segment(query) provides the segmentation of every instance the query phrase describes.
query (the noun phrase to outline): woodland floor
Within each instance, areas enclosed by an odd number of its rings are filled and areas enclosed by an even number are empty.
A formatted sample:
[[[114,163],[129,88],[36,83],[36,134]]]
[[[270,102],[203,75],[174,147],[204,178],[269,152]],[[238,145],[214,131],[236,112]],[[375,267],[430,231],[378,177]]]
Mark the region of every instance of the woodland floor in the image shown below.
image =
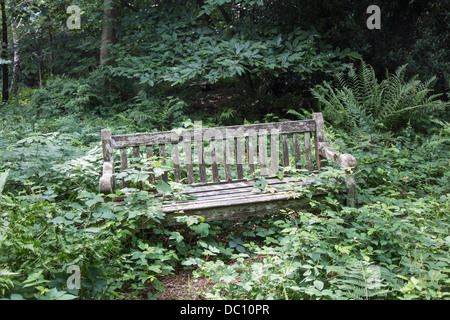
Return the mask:
[[[214,285],[214,282],[207,279],[206,277],[194,278],[191,271],[187,270],[183,270],[175,274],[164,277],[161,281],[163,282],[165,290],[161,295],[158,300],[203,300],[206,298],[201,294]]]

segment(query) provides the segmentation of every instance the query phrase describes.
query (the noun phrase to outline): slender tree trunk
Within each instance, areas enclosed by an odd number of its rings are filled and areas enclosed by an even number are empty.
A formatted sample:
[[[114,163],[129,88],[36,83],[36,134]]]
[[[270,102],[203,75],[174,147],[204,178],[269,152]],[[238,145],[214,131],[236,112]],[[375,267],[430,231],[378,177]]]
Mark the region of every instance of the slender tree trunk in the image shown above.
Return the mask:
[[[50,50],[49,55],[49,76],[52,77],[53,75],[54,70],[53,69],[53,65],[54,61],[53,56],[53,52],[54,51]],[[53,35],[51,27],[50,26],[49,33],[49,37],[50,47],[53,48]]]
[[[40,60],[38,68],[39,83],[39,87],[42,87],[43,85],[43,70],[42,63]]]
[[[104,0],[103,4],[104,8],[102,32],[101,48],[100,53],[100,65],[103,65],[109,63],[108,58],[109,60],[109,50],[108,46],[115,43],[116,38],[116,34],[115,30],[117,17],[117,5],[115,0]]]
[[[7,60],[8,54],[7,56],[8,38],[7,22],[6,13],[5,2],[3,1],[1,2],[2,20],[2,55],[1,55],[3,60]],[[2,101],[6,103],[9,99],[9,74],[8,67],[7,63],[2,65],[3,77],[3,84],[2,93],[3,97]]]
[[[20,80],[20,63],[19,38],[17,32],[17,25],[18,25],[20,25],[20,20],[18,24],[16,24],[16,22],[14,19],[11,19],[11,31],[13,42],[13,48],[14,52],[13,57],[13,73],[11,81],[10,90],[11,94],[13,94],[17,93],[18,89],[18,85]]]

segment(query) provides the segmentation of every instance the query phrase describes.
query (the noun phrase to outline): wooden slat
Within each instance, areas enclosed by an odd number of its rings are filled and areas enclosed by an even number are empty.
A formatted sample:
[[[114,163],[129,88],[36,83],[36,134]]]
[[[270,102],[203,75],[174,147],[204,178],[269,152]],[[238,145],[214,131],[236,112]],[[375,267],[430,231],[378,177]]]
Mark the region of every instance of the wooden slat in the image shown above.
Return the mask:
[[[231,170],[231,160],[232,162],[230,148],[230,143],[229,139],[225,139],[224,141],[223,139],[224,158],[224,164],[225,176],[225,180],[230,181],[232,181]]]
[[[288,139],[287,134],[283,134],[281,135],[282,139],[282,151],[283,167],[289,167],[289,154]]]
[[[293,135],[293,144],[294,154],[295,168],[298,169],[300,168],[300,165],[298,164],[300,160],[300,151],[299,138],[299,134],[295,133]]]
[[[319,138],[317,133],[318,132],[314,133],[315,152],[315,157],[317,169],[320,171],[321,169],[320,159],[319,144]]]
[[[214,139],[213,138],[210,142],[210,148],[211,166],[213,182],[219,182],[220,180],[218,169],[218,165],[217,148],[216,150],[217,145],[217,141]]]
[[[324,120],[322,114],[323,113],[314,113],[313,115],[313,119],[315,122],[316,129],[314,134],[315,148],[315,154],[316,158],[317,168],[319,170],[321,169],[321,165],[320,160],[321,160],[319,147],[321,143],[325,143],[325,131]]]
[[[265,135],[261,135],[259,136],[258,137],[258,145],[259,161],[261,174],[262,176],[266,176],[268,175],[267,164],[267,136]]]
[[[247,154],[248,162],[249,174],[250,176],[254,174],[255,168],[255,157],[256,153],[255,150],[254,137],[249,137],[245,140],[247,140]]]
[[[270,172],[271,170],[270,175],[274,175],[278,174],[279,168],[279,135],[275,134],[271,134],[270,139],[271,166]]]
[[[309,132],[304,134],[305,149],[305,153],[306,167],[309,171],[313,170],[312,158],[311,153],[311,147],[310,134]]]
[[[196,141],[197,152],[198,154],[199,168],[200,180],[201,182],[205,182],[207,181],[206,176],[206,169],[204,155],[203,149],[204,151],[203,142],[204,141]]]
[[[251,180],[250,181],[226,182],[217,184],[195,185],[188,189],[181,192],[181,193],[186,194],[190,194],[194,196],[198,193],[201,193],[211,191],[221,191],[236,188],[244,188],[250,186],[254,187],[255,181]],[[285,177],[281,180],[277,178],[266,178],[267,185],[275,185],[280,183],[295,182],[302,181],[302,179],[298,177]]]
[[[139,158],[140,156],[140,151],[139,146],[135,146],[134,148],[133,146],[133,157],[135,158]]]
[[[291,199],[287,198],[275,199],[273,198],[268,201],[262,197],[261,199],[254,199],[241,204],[232,204],[229,206],[210,208],[206,207],[180,212],[176,212],[172,211],[168,208],[163,208],[164,211],[172,214],[167,214],[162,222],[163,225],[178,225],[184,223],[177,222],[177,217],[188,215],[195,215],[203,217],[205,222],[221,220],[237,219],[248,218],[254,216],[263,216],[268,214],[273,215],[279,213],[280,209],[284,209],[288,208],[297,211],[310,208],[310,198],[299,198]],[[316,198],[324,196],[319,194],[313,196]]]
[[[162,159],[163,157],[163,163],[166,164],[166,160],[165,159],[167,155],[166,152],[166,146],[164,144],[160,144],[159,147],[159,155]],[[168,182],[168,176],[167,172],[164,172],[162,176],[162,179],[164,182]]]
[[[153,146],[149,145],[151,146],[146,146],[146,154],[148,159],[153,157]],[[149,183],[154,184],[155,182],[155,175],[150,172],[153,172],[153,168],[150,168]]]
[[[193,165],[191,141],[190,137],[189,136],[184,138],[184,149],[186,161],[186,165],[187,177],[188,184],[190,184],[194,183]]]
[[[127,171],[128,167],[127,150],[128,149],[121,149],[120,152],[121,170],[121,172]],[[125,178],[122,178],[123,185],[124,187],[128,187],[129,185]]]
[[[236,171],[237,179],[243,179],[243,161],[244,163],[243,156],[244,158],[243,146],[242,144],[243,142],[241,138],[235,138],[235,149],[236,167]]]
[[[296,194],[292,193],[281,193],[279,194],[260,194],[248,195],[232,198],[234,199],[224,199],[219,201],[215,200],[209,201],[203,201],[198,203],[192,202],[185,203],[181,204],[171,205],[164,206],[161,208],[163,212],[172,212],[182,210],[188,210],[209,209],[221,207],[226,207],[238,205],[249,204],[263,202],[268,202],[280,200],[285,200],[290,198]]]
[[[288,133],[293,133],[312,132],[316,130],[315,124],[315,120],[303,120],[301,121],[293,121],[274,123],[270,123],[234,126],[187,130],[183,131],[183,133],[179,135],[171,131],[135,134],[127,135],[118,135],[112,136],[115,148],[119,148],[146,145],[167,144],[180,142],[183,136],[187,134],[191,136],[194,141],[204,140],[204,135],[207,130],[218,130],[222,131],[222,138],[231,138],[253,136],[259,135],[261,131],[268,132],[272,130],[277,130],[279,134]]]
[[[244,186],[239,188],[231,188],[193,193],[191,195],[195,196],[196,199],[188,201],[191,202],[197,202],[207,200],[211,200],[225,198],[232,198],[246,194],[248,195],[257,194],[252,192],[253,190],[253,185]],[[274,184],[270,184],[272,189],[273,193],[278,193],[290,191],[286,186],[286,182],[282,181],[278,181],[278,182]],[[303,181],[299,181],[294,183],[299,186],[307,184]],[[272,192],[267,192],[268,194]]]
[[[175,182],[180,182],[181,180],[180,157],[179,159],[179,149],[178,144],[173,144],[172,147],[172,158],[174,166],[174,178]]]

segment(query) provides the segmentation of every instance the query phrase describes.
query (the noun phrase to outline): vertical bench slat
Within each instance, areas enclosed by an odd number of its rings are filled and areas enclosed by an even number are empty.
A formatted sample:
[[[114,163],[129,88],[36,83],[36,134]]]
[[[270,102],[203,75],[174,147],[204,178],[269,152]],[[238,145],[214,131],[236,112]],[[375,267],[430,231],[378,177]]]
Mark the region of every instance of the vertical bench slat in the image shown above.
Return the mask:
[[[154,153],[153,152],[153,147],[152,145],[148,145],[147,147],[146,145],[146,152],[147,158],[149,158],[153,157]]]
[[[135,158],[139,158],[140,156],[140,150],[138,146],[134,147],[133,148],[133,157]]]
[[[163,164],[166,164],[166,160],[165,159],[167,155],[166,152],[166,146],[164,144],[160,144],[162,145],[159,145],[159,155],[162,159],[163,157]],[[162,176],[162,180],[165,182],[168,182],[168,176],[167,172],[164,172]]]
[[[147,146],[146,147],[146,154],[148,159],[153,157],[153,146],[151,145]],[[154,184],[155,182],[155,176],[156,175],[152,174],[153,170],[153,168],[151,168],[149,169],[150,173],[149,178],[149,183]]]
[[[190,184],[194,183],[193,164],[192,154],[191,143],[191,139],[190,135],[185,135],[184,138],[184,149],[186,160],[186,167],[188,184]]]
[[[318,170],[320,171],[321,169],[320,159],[319,148],[319,138],[317,133],[318,132],[314,133],[314,137],[315,151],[315,157],[317,169]]]
[[[313,169],[311,153],[311,147],[310,134],[311,133],[307,132],[304,134],[305,146],[305,152],[306,168],[310,171],[314,170]]]
[[[174,178],[175,182],[180,182],[181,180],[180,157],[179,159],[179,149],[178,144],[172,144],[172,158],[174,166]]]
[[[288,139],[287,134],[283,134],[281,135],[282,141],[282,150],[283,166],[284,168],[289,167],[289,156]]]
[[[235,143],[235,149],[236,167],[236,171],[237,179],[243,179],[243,162],[244,164],[243,157],[244,155],[242,143],[242,138],[236,138],[234,139]]]
[[[261,174],[262,176],[266,176],[268,175],[267,168],[267,138],[266,134],[260,134],[258,137],[259,144],[258,148],[260,168]]]
[[[293,136],[293,144],[294,154],[295,168],[298,169],[300,168],[299,162],[300,160],[300,152],[299,139],[299,135],[298,133],[294,133]]]
[[[253,175],[255,170],[255,165],[254,167],[255,159],[255,148],[253,136],[249,136],[248,138],[247,136],[247,153],[248,161],[249,175]]]
[[[316,161],[318,170],[320,170],[321,169],[319,144],[322,142],[325,142],[325,133],[324,135],[325,128],[322,113],[314,113],[313,116],[316,125],[316,129],[314,137],[315,137],[315,149]]]
[[[229,139],[225,139],[223,140],[224,158],[224,162],[225,176],[225,180],[228,181],[232,181],[231,170],[231,159],[230,144]]]
[[[203,141],[196,141],[197,150],[198,154],[199,168],[200,180],[202,183],[206,183],[206,169],[205,165],[204,156],[203,149],[204,151],[203,145]]]
[[[133,163],[139,163],[140,153],[140,148],[139,146],[135,146],[134,148],[133,146],[133,156],[134,160]],[[138,168],[137,170],[139,171],[142,170]],[[139,184],[141,184],[140,182]]]
[[[216,151],[217,142],[215,136],[214,138],[210,140],[210,152],[211,162],[211,166],[213,181],[214,183],[220,182],[220,179],[218,169],[218,163],[217,150]]]
[[[128,167],[127,150],[128,149],[121,149],[120,152],[121,170],[121,172],[127,171]],[[128,187],[129,185],[125,178],[122,178],[123,186],[124,187]]]
[[[272,133],[270,137],[270,146],[271,160],[271,164],[270,175],[274,175],[278,174],[279,168],[279,136],[278,134],[274,134]]]

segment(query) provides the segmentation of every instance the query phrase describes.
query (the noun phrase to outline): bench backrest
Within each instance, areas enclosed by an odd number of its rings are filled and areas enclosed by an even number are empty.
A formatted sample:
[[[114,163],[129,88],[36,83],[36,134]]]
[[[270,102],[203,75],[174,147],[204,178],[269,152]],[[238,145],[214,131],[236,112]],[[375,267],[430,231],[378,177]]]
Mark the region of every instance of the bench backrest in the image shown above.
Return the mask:
[[[143,156],[150,157],[161,157],[170,161],[173,166],[173,176],[175,181],[185,180],[188,184],[239,180],[257,173],[262,176],[272,175],[282,173],[285,167],[305,168],[311,171],[320,169],[320,162],[318,148],[320,142],[324,142],[323,132],[324,128],[322,114],[315,112],[313,120],[308,120],[208,128],[201,128],[198,122],[194,124],[194,129],[188,130],[134,134],[128,135],[111,135],[111,129],[102,130],[103,155],[105,163],[111,163],[114,171],[114,150],[118,148],[120,156],[120,171],[127,170],[129,166],[129,159]],[[167,181],[168,177],[166,172],[161,178]],[[154,181],[155,177],[151,175],[150,179]]]

